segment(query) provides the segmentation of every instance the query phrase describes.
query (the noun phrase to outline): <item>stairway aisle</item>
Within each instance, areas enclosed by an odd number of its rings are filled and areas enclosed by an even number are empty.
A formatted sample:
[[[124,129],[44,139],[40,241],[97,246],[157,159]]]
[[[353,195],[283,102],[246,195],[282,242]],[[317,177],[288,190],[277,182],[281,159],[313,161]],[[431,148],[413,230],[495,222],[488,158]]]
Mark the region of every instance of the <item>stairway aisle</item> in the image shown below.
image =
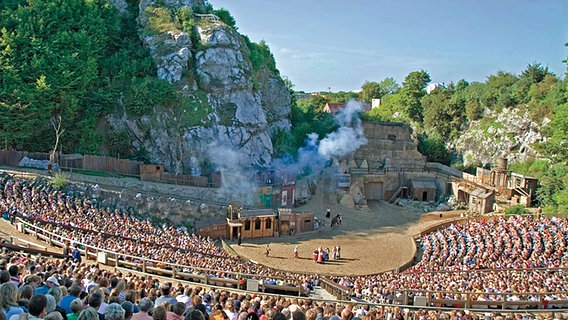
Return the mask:
[[[329,293],[328,291],[319,286],[314,286],[314,290],[312,290],[310,294],[310,298],[316,299],[329,300],[337,300],[337,298]]]

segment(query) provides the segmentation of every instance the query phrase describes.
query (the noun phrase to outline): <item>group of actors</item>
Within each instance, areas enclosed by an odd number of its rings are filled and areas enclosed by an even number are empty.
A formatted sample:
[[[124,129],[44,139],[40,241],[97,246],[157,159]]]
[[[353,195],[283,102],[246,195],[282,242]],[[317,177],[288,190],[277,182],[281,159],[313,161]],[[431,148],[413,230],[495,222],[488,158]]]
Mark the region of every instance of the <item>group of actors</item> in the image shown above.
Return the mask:
[[[324,249],[320,246],[321,247],[315,249],[313,253],[314,262],[319,263],[323,263],[331,258],[332,260],[336,260],[340,259],[341,255],[341,249],[339,245],[338,246],[334,246],[332,250],[330,252],[329,246]]]

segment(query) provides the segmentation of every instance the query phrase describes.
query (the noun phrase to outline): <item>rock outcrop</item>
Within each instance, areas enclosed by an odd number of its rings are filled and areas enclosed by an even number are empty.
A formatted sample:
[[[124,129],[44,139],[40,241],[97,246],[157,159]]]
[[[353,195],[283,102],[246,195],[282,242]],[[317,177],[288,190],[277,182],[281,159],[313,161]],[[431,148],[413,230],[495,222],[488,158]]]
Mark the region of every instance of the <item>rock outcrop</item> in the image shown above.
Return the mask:
[[[126,132],[132,139],[132,146],[138,150],[143,150],[152,162],[164,164],[167,171],[178,173],[199,173],[218,160],[218,155],[210,154],[213,148],[234,151],[239,154],[238,161],[245,166],[265,166],[271,164],[273,151],[272,136],[282,130],[289,131],[291,127],[290,116],[290,93],[279,75],[269,71],[254,72],[247,43],[242,35],[212,14],[194,14],[194,30],[184,30],[174,14],[183,8],[202,13],[207,7],[203,0],[166,0],[160,3],[147,0],[140,3],[139,13],[140,37],[152,56],[157,68],[157,77],[176,85],[179,94],[194,102],[193,108],[209,109],[198,120],[199,125],[188,126],[182,120],[184,110],[160,110],[155,107],[153,112],[138,118],[121,114],[109,117],[109,122],[115,130]],[[156,28],[156,16],[160,16],[162,29]],[[171,23],[163,23],[164,17],[171,17]],[[163,30],[163,25],[172,26],[167,30]]]
[[[534,148],[534,144],[543,140],[541,130],[549,120],[543,119],[542,123],[536,123],[531,120],[528,111],[505,108],[499,114],[487,115],[483,120],[477,121],[471,124],[470,128],[463,133],[456,142],[454,146],[458,154],[462,154],[464,165],[477,165],[479,161],[483,165],[496,163],[497,159],[501,157],[507,158],[511,163],[524,161],[524,160],[538,156],[538,152]]]

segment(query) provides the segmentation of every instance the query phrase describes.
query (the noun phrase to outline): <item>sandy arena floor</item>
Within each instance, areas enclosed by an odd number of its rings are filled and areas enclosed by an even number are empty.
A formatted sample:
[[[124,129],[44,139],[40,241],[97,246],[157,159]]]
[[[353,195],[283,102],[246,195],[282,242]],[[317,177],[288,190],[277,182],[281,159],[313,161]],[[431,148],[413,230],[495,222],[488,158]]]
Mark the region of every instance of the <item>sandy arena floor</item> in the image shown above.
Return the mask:
[[[415,209],[405,208],[380,201],[369,202],[369,210],[347,208],[324,200],[325,196],[319,190],[306,206],[297,208],[298,211],[312,211],[321,219],[326,220],[326,226],[312,232],[276,238],[252,239],[244,239],[239,247],[235,242],[231,242],[231,247],[240,255],[257,262],[277,269],[301,272],[314,272],[320,274],[345,275],[352,275],[373,274],[395,269],[413,259],[414,251],[413,236],[419,233],[426,226],[439,223],[446,219],[458,217],[459,212],[444,212],[441,219],[438,212],[430,213],[424,213]],[[320,246],[324,248],[329,247],[331,251],[335,245],[341,246],[341,260],[331,260],[323,264],[313,263],[313,251]],[[332,211],[332,216],[337,213],[341,213],[343,217],[343,223],[337,229],[330,229],[330,219],[325,219],[325,210],[329,207]],[[299,251],[299,259],[293,259],[293,250],[297,244]],[[265,254],[266,244],[270,244],[271,252],[267,258]]]

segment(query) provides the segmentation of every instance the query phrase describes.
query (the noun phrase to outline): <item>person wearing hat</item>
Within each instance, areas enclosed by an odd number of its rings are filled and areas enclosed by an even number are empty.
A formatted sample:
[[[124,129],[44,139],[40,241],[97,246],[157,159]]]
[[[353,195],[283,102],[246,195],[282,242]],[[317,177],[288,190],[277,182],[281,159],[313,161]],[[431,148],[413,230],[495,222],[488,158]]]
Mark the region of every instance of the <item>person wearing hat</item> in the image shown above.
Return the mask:
[[[44,285],[38,287],[34,290],[34,294],[40,294],[44,295],[48,293],[49,289],[50,289],[54,286],[59,286],[59,282],[58,279],[52,276],[51,276],[47,278]]]

